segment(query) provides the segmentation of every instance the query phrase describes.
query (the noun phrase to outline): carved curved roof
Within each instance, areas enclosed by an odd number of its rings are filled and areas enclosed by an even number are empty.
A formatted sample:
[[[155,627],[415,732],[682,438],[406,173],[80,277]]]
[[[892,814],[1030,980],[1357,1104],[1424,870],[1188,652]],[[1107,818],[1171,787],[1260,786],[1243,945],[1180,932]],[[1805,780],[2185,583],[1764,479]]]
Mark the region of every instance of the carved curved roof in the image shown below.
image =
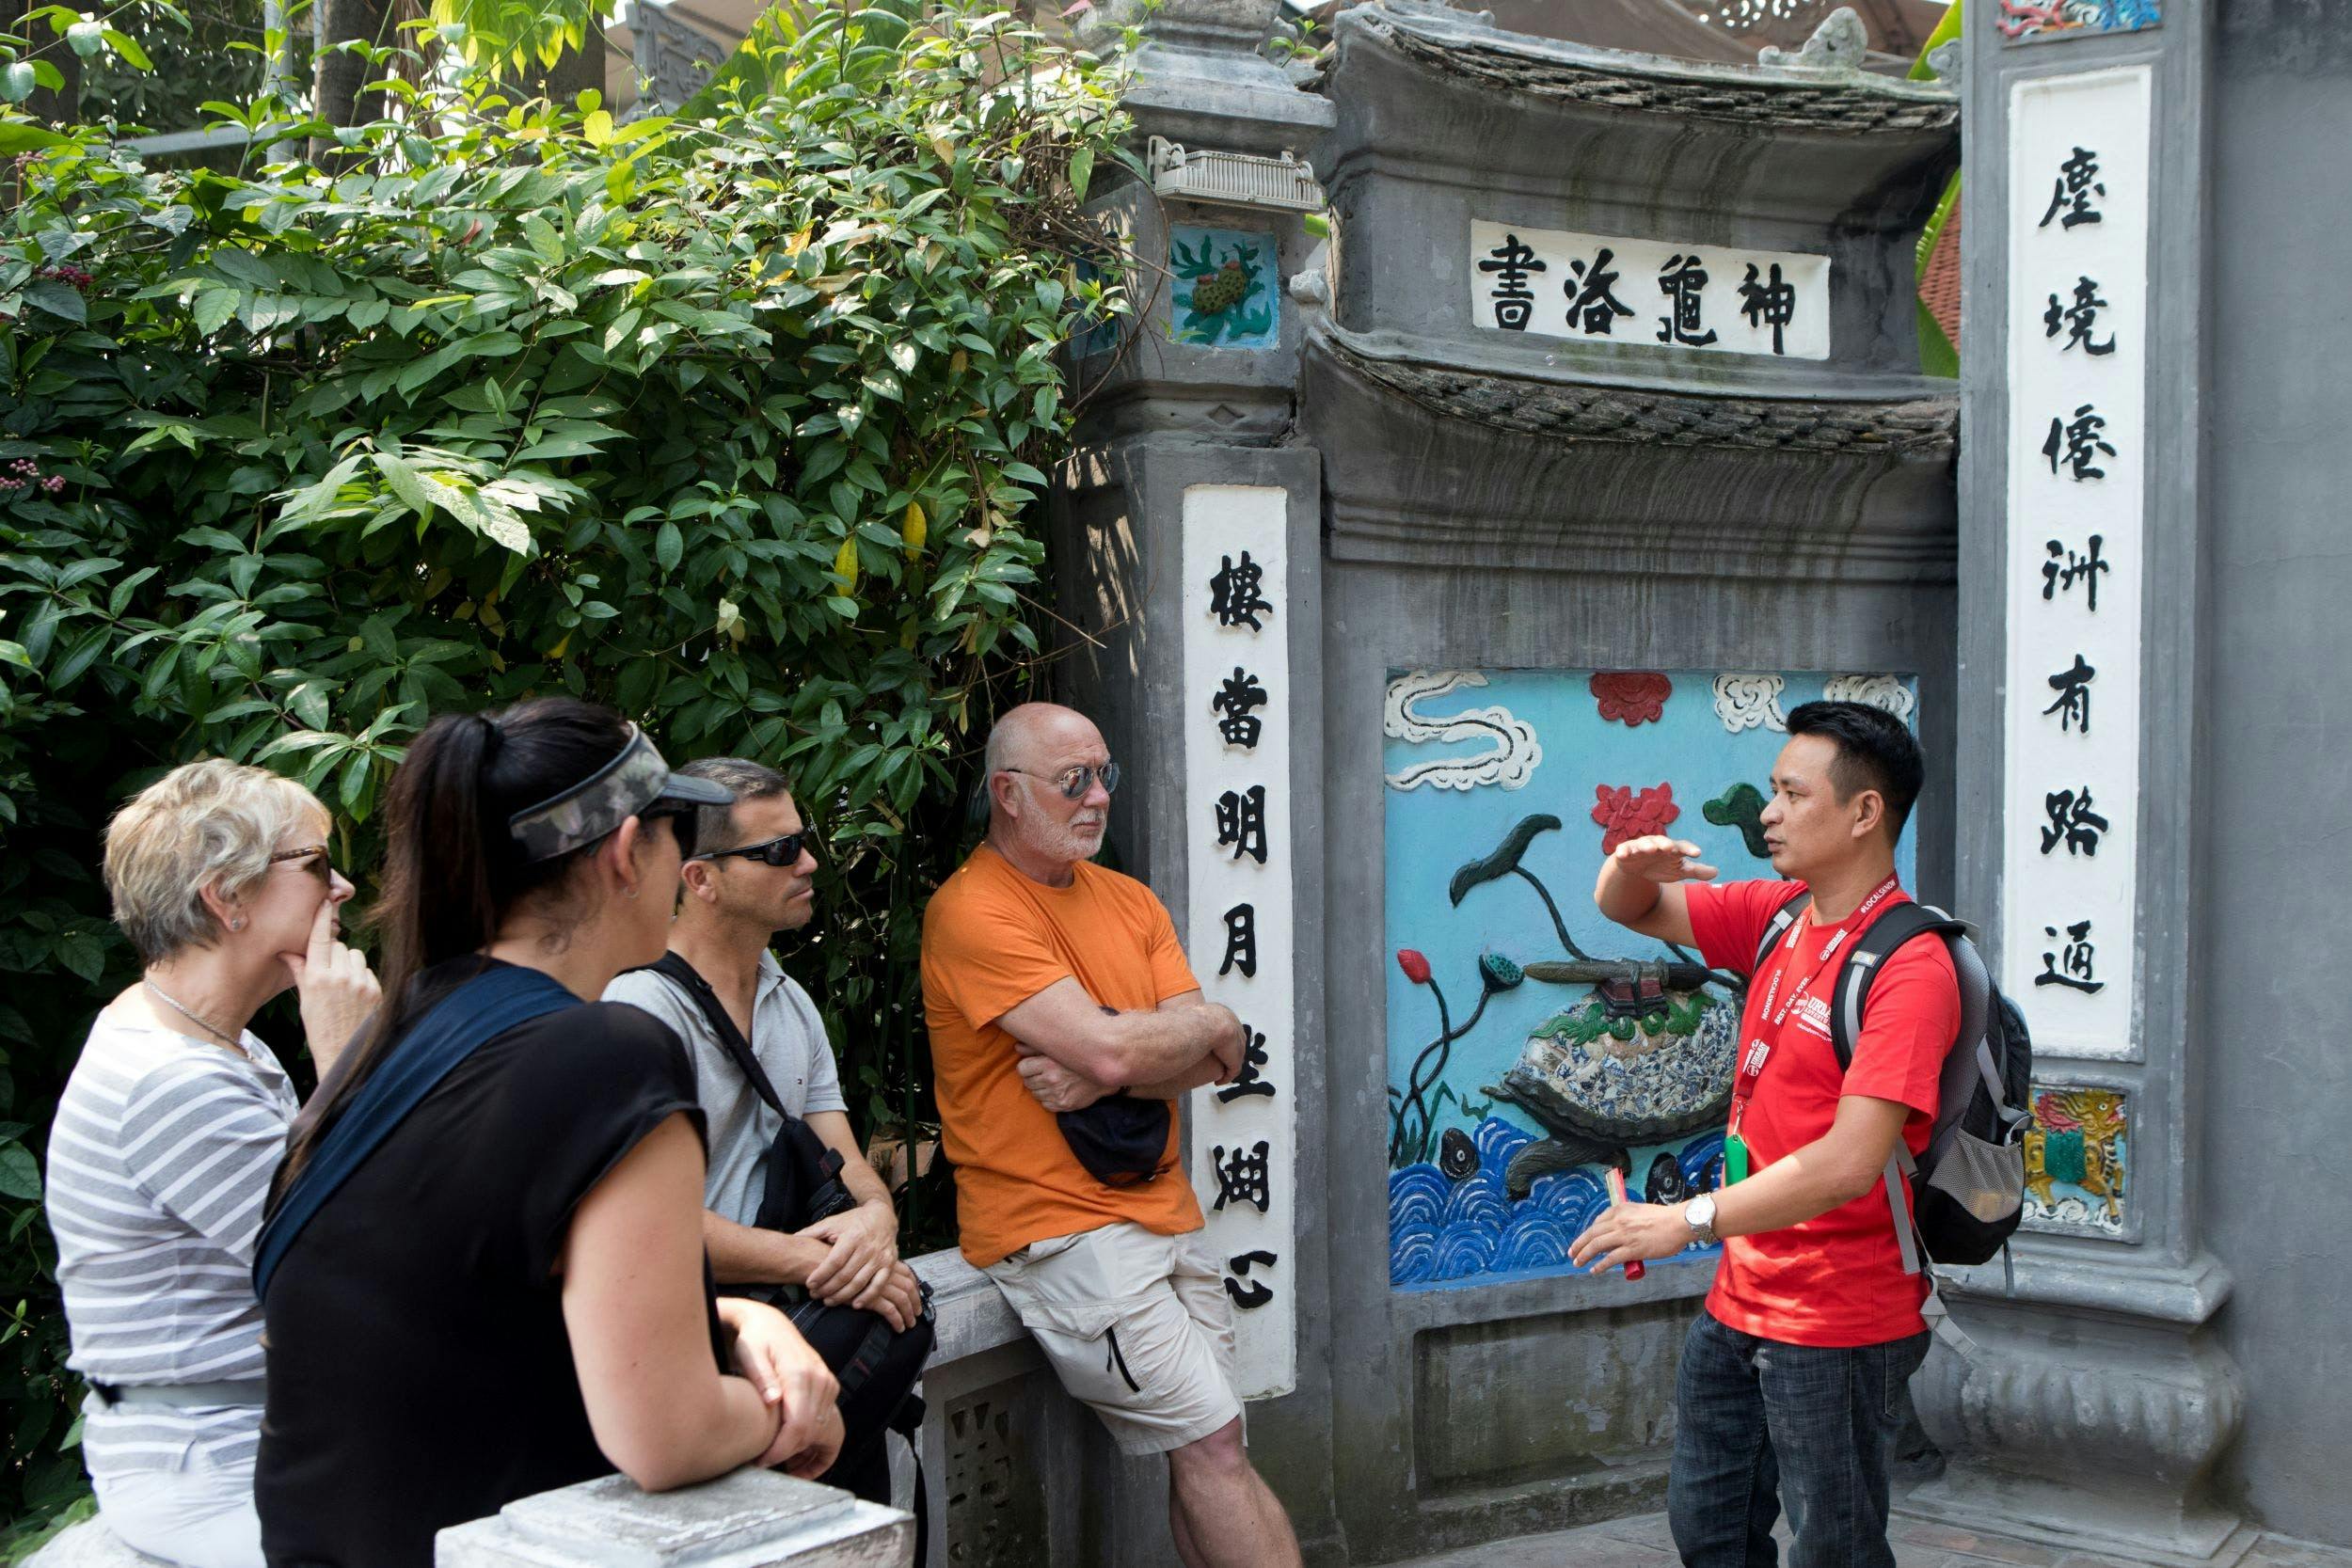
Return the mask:
[[[1949,131],[1959,123],[1960,103],[1949,90],[1858,72],[1709,65],[1585,47],[1514,34],[1440,16],[1366,6],[1350,14],[1350,19],[1407,60],[1432,72],[1533,97],[1776,128],[1852,134],[1879,131]]]
[[[1527,379],[1363,353],[1347,341],[1350,335],[1333,327],[1318,340],[1351,372],[1433,413],[1528,435],[1577,440],[1937,459],[1949,458],[1956,446],[1959,410],[1957,395],[1888,401],[1751,397],[1571,381]]]

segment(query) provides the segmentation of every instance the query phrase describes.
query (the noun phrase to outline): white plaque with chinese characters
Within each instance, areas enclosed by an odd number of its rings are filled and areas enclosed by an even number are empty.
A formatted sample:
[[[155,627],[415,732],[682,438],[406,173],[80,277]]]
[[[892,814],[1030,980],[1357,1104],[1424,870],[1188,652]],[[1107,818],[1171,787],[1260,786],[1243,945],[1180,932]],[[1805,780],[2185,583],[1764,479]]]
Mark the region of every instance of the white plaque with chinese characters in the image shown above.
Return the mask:
[[[2007,690],[2003,835],[2002,987],[2027,1013],[2038,1052],[2071,1057],[2137,1059],[2135,932],[2140,740],[2151,95],[2147,66],[2024,80],[2011,88],[2008,279]]]
[[[1826,256],[1594,235],[1474,220],[1470,226],[1472,319],[1477,326],[1549,337],[1651,345],[1672,349],[1821,360],[1830,353],[1830,261]]]
[[[1235,1319],[1237,1375],[1244,1399],[1277,1397],[1295,1387],[1294,845],[1289,746],[1291,701],[1286,492],[1278,486],[1197,485],[1185,490],[1183,504],[1184,726],[1189,926],[1185,950],[1209,999],[1233,1008],[1249,1033],[1244,1069],[1234,1081],[1192,1094],[1192,1175]]]

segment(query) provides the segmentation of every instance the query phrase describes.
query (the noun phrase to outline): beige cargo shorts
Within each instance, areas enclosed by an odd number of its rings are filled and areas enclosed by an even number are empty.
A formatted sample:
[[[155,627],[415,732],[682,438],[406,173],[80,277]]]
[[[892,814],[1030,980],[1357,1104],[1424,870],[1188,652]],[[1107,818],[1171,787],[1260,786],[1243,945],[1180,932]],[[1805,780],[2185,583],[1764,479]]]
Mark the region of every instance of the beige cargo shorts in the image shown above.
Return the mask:
[[[1167,1238],[1128,1221],[1039,1241],[985,1268],[1043,1350],[1068,1392],[1095,1411],[1123,1452],[1135,1454],[1163,1453],[1209,1436],[1243,1413],[1235,1386],[1233,1321],[1220,1271],[1200,1230]]]

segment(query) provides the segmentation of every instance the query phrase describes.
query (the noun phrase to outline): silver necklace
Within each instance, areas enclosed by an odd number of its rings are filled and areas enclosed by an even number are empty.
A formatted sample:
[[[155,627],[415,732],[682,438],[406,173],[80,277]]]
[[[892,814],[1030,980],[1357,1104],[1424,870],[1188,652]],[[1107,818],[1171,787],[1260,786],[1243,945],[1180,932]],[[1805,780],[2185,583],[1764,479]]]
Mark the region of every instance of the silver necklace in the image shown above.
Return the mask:
[[[242,1041],[238,1037],[178,1001],[166,992],[150,978],[142,975],[142,986],[156,998],[220,1040],[228,1042],[242,1054],[246,1053]]]

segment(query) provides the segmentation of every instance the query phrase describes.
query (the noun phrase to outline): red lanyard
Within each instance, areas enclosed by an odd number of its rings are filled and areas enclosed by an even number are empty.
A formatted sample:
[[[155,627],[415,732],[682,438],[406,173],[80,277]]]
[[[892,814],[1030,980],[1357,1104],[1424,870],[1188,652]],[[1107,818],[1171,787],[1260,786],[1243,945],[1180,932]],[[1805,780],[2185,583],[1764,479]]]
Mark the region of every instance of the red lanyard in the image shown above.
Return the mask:
[[[1746,1106],[1777,1041],[1778,1032],[1791,1011],[1831,964],[1849,935],[1863,927],[1876,906],[1898,887],[1898,879],[1890,875],[1846,920],[1828,941],[1811,972],[1791,990],[1776,1014],[1772,1007],[1809,920],[1803,914],[1792,921],[1771,983],[1757,1014],[1759,1032],[1745,1050],[1739,1068],[1730,1119],[1730,1131],[1737,1134]],[[1769,1042],[1762,1033],[1767,1026],[1772,1034]]]

